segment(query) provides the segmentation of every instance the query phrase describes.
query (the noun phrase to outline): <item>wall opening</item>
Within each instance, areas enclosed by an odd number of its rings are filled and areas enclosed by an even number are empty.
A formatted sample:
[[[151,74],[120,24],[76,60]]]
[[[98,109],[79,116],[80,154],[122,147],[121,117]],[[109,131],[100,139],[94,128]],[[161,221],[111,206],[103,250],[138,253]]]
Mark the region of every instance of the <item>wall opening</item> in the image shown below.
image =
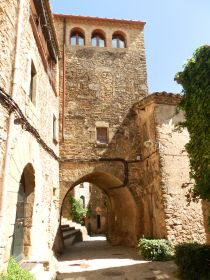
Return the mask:
[[[100,229],[101,227],[101,216],[99,215],[97,215],[97,229]]]
[[[67,198],[69,194],[77,195],[76,187],[81,193],[80,183],[89,184],[89,190],[91,190],[90,198],[95,195],[93,192],[96,187],[103,193],[104,197],[99,199],[101,205],[91,204],[88,205],[88,200],[85,199],[87,208],[89,206],[92,216],[86,218],[85,224],[88,232],[92,234],[104,234],[109,242],[114,245],[136,246],[139,235],[139,215],[137,206],[130,190],[116,177],[108,173],[102,172],[94,172],[84,176],[71,185],[64,198],[61,210],[61,224],[62,222],[62,216],[67,213],[66,204]],[[82,194],[80,194],[79,199]]]
[[[32,225],[32,219],[33,211],[34,197],[35,179],[34,170],[31,164],[27,164],[23,170],[19,184],[19,187],[16,208],[16,217],[14,227],[13,240],[11,250],[11,254],[18,262],[24,258],[28,255],[31,245],[31,238],[30,234]]]

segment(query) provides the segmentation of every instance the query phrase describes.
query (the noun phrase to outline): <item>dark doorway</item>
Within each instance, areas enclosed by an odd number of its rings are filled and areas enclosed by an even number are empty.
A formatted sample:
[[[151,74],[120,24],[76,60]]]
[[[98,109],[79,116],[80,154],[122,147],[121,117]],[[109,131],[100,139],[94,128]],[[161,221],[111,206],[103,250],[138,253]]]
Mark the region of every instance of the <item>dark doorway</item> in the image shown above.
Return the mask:
[[[11,255],[18,261],[22,260],[28,253],[31,243],[30,233],[32,225],[32,219],[34,199],[34,191],[35,183],[34,170],[31,164],[27,164],[23,171],[21,176],[17,198],[16,211],[16,217],[14,227],[13,240],[11,250]]]
[[[101,216],[99,215],[97,215],[97,229],[100,229],[101,227]]]
[[[25,188],[24,175],[22,174],[21,180],[19,186],[18,197],[16,209],[16,218],[14,228],[13,240],[12,249],[12,256],[18,261],[20,261],[23,257],[23,247],[24,229],[25,207],[26,199]]]

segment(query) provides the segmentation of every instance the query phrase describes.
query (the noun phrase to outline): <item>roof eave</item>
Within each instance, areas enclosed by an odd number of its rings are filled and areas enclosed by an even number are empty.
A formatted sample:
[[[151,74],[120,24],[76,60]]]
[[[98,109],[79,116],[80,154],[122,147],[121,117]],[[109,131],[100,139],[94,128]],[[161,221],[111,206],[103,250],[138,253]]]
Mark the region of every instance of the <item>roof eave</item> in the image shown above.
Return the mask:
[[[136,25],[143,26],[147,23],[146,22],[138,20],[129,20],[123,19],[105,18],[89,16],[74,15],[58,14],[54,14],[54,17],[78,19],[79,20],[99,21],[104,22],[123,24]]]

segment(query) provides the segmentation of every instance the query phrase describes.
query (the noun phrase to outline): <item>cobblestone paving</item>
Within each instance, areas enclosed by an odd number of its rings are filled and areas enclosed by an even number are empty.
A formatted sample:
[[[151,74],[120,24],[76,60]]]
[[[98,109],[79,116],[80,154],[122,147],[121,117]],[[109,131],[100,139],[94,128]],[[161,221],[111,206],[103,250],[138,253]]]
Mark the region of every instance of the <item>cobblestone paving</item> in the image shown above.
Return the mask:
[[[96,237],[84,242],[76,243],[74,246],[67,248],[63,255],[60,257],[58,269],[57,280],[106,280],[110,279],[117,280],[150,280],[167,279],[172,280],[179,279],[174,276],[176,270],[176,266],[173,261],[165,262],[151,262],[145,261],[136,253],[136,249],[119,246],[112,246],[102,238]]]

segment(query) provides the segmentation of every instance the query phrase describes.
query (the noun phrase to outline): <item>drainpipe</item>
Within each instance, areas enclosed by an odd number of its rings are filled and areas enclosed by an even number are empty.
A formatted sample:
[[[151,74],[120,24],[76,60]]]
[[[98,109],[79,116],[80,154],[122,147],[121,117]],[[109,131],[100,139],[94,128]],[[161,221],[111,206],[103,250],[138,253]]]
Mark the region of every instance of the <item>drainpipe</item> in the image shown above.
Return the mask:
[[[7,200],[8,202],[7,195],[8,179],[10,168],[10,160],[12,143],[13,137],[12,138],[14,122],[15,117],[14,112],[12,112],[9,117],[8,124],[8,131],[6,147],[5,157],[3,169],[2,188],[2,194],[0,202],[0,247],[4,247],[4,234],[3,225],[7,223],[6,215],[5,215],[7,208]],[[17,94],[18,84],[19,77],[18,76],[20,61],[19,56],[20,58],[20,48],[22,28],[23,19],[24,5],[24,0],[19,0],[18,12],[17,25],[16,37],[15,54],[15,58],[14,62],[12,82],[11,96],[14,100]]]
[[[63,90],[62,97],[62,134],[61,132],[62,136],[60,137],[62,137],[62,141],[64,141],[64,135],[65,119],[65,73],[66,69],[65,62],[66,64],[65,58],[66,42],[66,18],[64,18],[63,21],[63,70],[62,68],[63,72],[63,76],[62,85]]]

